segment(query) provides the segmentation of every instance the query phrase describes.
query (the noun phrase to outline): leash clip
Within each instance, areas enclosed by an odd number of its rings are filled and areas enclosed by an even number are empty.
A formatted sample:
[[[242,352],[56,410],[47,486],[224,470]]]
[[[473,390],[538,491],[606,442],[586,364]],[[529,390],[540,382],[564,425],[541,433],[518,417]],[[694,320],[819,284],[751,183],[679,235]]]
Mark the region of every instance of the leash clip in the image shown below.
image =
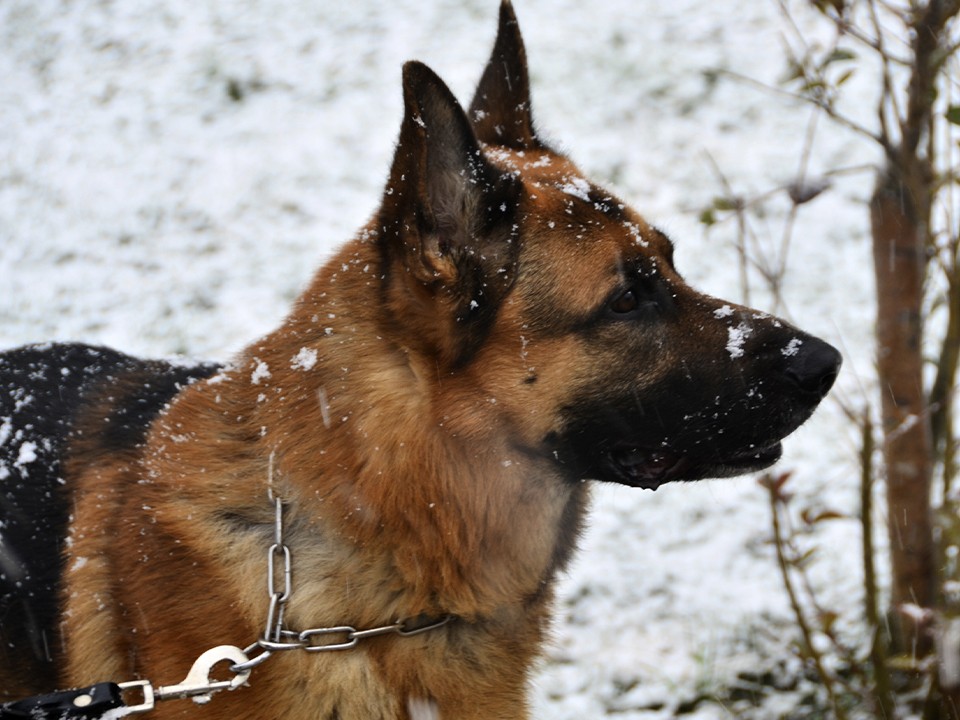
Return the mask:
[[[223,645],[209,649],[199,656],[183,681],[174,685],[154,687],[148,680],[135,681],[119,684],[121,691],[139,689],[143,696],[143,701],[139,704],[123,708],[114,717],[119,717],[146,712],[154,709],[156,701],[178,698],[190,698],[198,704],[204,704],[210,701],[214,693],[225,689],[233,690],[245,684],[250,674],[250,669],[242,667],[250,661],[245,652],[236,646]],[[229,667],[235,674],[231,680],[218,681],[211,679],[211,672],[216,665],[227,661],[231,663]]]

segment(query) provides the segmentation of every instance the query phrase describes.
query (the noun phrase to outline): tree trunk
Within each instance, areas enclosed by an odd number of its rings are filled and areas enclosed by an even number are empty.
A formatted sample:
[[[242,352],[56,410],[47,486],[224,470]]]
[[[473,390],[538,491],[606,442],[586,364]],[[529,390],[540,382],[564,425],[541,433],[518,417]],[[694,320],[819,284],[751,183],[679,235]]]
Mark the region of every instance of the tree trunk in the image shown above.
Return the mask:
[[[934,538],[930,505],[932,462],[930,422],[922,375],[922,308],[925,265],[925,239],[922,235],[923,222],[918,222],[915,201],[896,170],[889,170],[880,177],[870,205],[877,293],[877,361],[882,403],[883,444],[892,568],[892,617],[903,605],[911,604],[926,608],[935,608],[936,576]],[[894,648],[921,656],[932,650],[932,639],[913,616],[899,613],[898,631],[893,638]]]

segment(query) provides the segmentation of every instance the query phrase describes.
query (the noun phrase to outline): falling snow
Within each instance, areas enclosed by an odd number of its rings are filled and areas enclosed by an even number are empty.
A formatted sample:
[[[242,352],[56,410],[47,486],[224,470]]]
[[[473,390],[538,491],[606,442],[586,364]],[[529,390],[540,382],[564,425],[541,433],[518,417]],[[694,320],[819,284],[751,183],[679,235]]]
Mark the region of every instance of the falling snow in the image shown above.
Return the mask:
[[[401,118],[400,66],[415,56],[438,70],[465,105],[490,51],[497,0],[466,6],[433,1],[234,3],[227,0],[64,4],[55,0],[8,0],[0,5],[0,155],[0,345],[71,339],[108,345],[139,355],[226,358],[279,325],[316,267],[368,220],[382,193]],[[776,85],[784,67],[781,39],[786,31],[776,3],[696,0],[652,4],[618,0],[600,4],[515,0],[531,67],[535,118],[549,144],[568,149],[587,177],[616,193],[677,242],[676,264],[690,283],[735,304],[742,301],[735,227],[720,224],[706,237],[697,217],[721,192],[713,162],[738,192],[781,185],[795,174],[810,116],[805,108],[729,80],[719,69]],[[678,705],[720,691],[744,671],[761,672],[790,662],[794,632],[772,553],[766,495],[747,478],[667,487],[654,494],[600,486],[580,552],[561,581],[553,640],[533,682],[534,717],[564,720],[614,716],[621,720],[668,718]],[[872,378],[870,257],[863,207],[873,178],[850,174],[799,213],[784,298],[790,321],[846,349],[839,392],[858,399]],[[786,444],[781,468],[792,470],[797,502],[822,502],[854,514],[858,495],[842,412],[829,403]],[[839,521],[817,529],[822,547],[813,568],[826,606],[856,620],[859,564],[845,549],[857,545],[856,524]],[[840,156],[847,167],[876,163],[872,150],[849,133],[821,132],[811,153],[811,167],[822,173]],[[859,72],[844,86],[843,110],[872,123],[872,90]],[[732,711],[705,699],[690,720],[725,720]],[[330,393],[316,397],[325,426],[344,416]],[[773,309],[760,277],[751,272],[751,305]],[[728,354],[743,361],[745,329],[730,327]],[[763,227],[776,237],[786,209],[771,206]],[[582,198],[591,186],[580,177],[562,183],[571,198]],[[249,382],[266,384],[271,370],[258,361]],[[285,362],[307,371],[311,358],[299,353]],[[0,442],[17,442],[5,421],[0,421]]]

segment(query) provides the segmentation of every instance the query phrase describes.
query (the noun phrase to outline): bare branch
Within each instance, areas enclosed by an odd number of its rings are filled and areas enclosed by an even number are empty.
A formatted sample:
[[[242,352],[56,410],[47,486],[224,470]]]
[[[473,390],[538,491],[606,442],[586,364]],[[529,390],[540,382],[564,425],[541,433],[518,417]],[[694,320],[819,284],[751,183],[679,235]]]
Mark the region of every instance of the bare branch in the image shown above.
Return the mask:
[[[903,129],[902,146],[905,155],[915,156],[924,131],[928,128],[928,119],[931,113],[935,95],[933,84],[937,76],[934,71],[942,65],[943,59],[936,57],[942,49],[940,44],[943,31],[950,20],[960,12],[960,0],[930,0],[926,6],[918,8],[919,12],[913,23],[914,32],[913,47],[915,59],[908,88],[908,99],[906,111],[902,124]]]
[[[947,324],[941,343],[936,375],[928,400],[931,407],[931,427],[935,450],[941,443],[949,442],[945,430],[952,405],[952,395],[956,390],[957,374],[960,363],[960,253],[958,253],[958,243],[954,242],[952,246],[952,258],[945,258],[944,262],[949,263],[943,272],[948,282],[947,297]]]
[[[890,107],[899,125],[902,117],[896,93],[893,86],[889,55],[886,49],[884,32],[879,17],[875,0],[871,0],[868,5],[877,40],[877,50],[882,62],[882,93],[878,105],[877,112],[881,128],[882,144],[890,156],[890,149],[894,146],[895,142],[891,135],[887,115],[887,108]]]
[[[852,38],[864,46],[884,57],[892,63],[905,67],[910,67],[911,63],[909,59],[895,55],[888,48],[884,48],[882,39],[883,31],[881,26],[875,22],[874,26],[875,36],[871,36],[847,19],[828,9],[824,15],[835,24],[841,35]],[[871,11],[875,11],[874,2],[869,3]]]
[[[790,573],[790,562],[787,556],[785,535],[781,522],[781,509],[782,501],[778,496],[775,479],[767,475],[765,484],[768,490],[772,520],[774,545],[782,580],[796,621],[801,633],[806,651],[828,696],[830,704],[838,720],[846,720],[846,712],[837,699],[834,676],[828,670],[821,653],[814,641],[814,633],[806,617]]]
[[[773,94],[799,101],[816,106],[825,112],[831,119],[855,133],[886,147],[882,137],[869,129],[844,115],[824,101],[770,85],[733,71],[721,69],[718,74]]]

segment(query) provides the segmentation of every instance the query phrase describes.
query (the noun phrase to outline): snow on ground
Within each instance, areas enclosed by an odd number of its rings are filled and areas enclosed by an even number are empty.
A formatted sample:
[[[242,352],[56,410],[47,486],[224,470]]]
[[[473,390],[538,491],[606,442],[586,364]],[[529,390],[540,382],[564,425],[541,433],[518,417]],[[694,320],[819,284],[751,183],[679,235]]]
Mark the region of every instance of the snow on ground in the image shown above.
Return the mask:
[[[290,302],[334,246],[350,237],[376,207],[400,125],[400,64],[415,57],[435,67],[464,102],[469,100],[496,33],[496,0],[357,0],[347,3],[324,0],[164,0],[5,0],[0,12],[0,347],[53,339],[104,343],[136,354],[224,359],[281,320]],[[677,265],[692,283],[718,296],[741,299],[731,223],[705,234],[696,218],[722,189],[713,167],[719,166],[738,192],[758,192],[794,178],[810,113],[806,107],[717,75],[723,69],[774,84],[782,73],[784,24],[774,2],[613,0],[603,3],[515,0],[531,66],[535,116],[544,134],[568,150],[588,175],[609,184],[678,242]],[[772,550],[766,494],[749,478],[644,491],[598,487],[592,523],[575,566],[563,581],[555,643],[534,687],[538,717],[573,720],[610,714],[623,720],[669,717],[680,704],[719,692],[742,672],[762,673],[788,660],[792,629]],[[871,386],[871,275],[863,205],[872,178],[853,175],[802,212],[791,249],[785,300],[792,321],[842,347],[847,360],[837,393],[856,403]],[[799,502],[854,511],[858,494],[854,439],[835,404],[830,403],[788,442],[781,468],[794,470]],[[841,521],[823,526],[816,572],[828,604],[857,619],[859,565],[855,522]],[[821,122],[810,172],[873,161],[872,150],[850,134]],[[773,206],[758,230],[779,241],[784,207]],[[734,709],[703,701],[695,709],[696,718],[729,718]],[[870,86],[855,77],[848,90],[856,102],[869,98]],[[754,278],[754,305],[770,304]]]

